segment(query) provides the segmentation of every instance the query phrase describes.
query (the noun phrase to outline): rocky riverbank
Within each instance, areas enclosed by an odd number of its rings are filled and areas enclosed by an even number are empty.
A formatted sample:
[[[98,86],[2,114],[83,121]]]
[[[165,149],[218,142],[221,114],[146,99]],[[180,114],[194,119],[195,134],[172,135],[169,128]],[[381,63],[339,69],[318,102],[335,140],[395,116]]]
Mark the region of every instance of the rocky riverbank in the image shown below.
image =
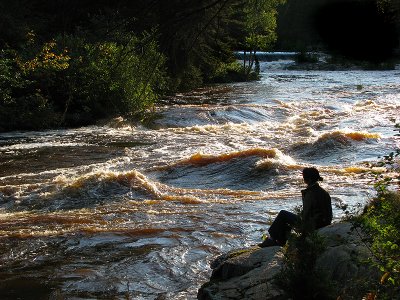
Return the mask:
[[[277,247],[260,248],[257,246],[230,252],[217,258],[211,265],[213,271],[209,282],[205,283],[198,291],[198,299],[204,300],[229,299],[247,299],[252,300],[285,299],[284,291],[280,290],[273,281],[282,268],[284,255],[283,248]],[[368,280],[378,281],[378,274],[365,262],[372,254],[363,241],[364,237],[360,229],[353,229],[351,223],[345,222],[333,224],[319,230],[319,234],[326,240],[326,249],[318,259],[317,268],[324,270],[328,280],[334,284],[337,295],[344,297],[348,291],[357,289],[357,286]]]

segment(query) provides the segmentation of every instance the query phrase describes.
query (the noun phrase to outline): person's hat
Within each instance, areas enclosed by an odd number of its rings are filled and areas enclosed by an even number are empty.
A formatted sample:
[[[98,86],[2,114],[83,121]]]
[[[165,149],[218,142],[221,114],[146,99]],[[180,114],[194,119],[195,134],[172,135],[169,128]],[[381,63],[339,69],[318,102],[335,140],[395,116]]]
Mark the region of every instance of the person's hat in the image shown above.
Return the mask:
[[[313,167],[308,167],[310,168],[304,168],[302,172],[304,180],[305,179],[310,180],[313,182],[319,181],[323,181],[323,179],[320,175],[318,170],[317,169]]]

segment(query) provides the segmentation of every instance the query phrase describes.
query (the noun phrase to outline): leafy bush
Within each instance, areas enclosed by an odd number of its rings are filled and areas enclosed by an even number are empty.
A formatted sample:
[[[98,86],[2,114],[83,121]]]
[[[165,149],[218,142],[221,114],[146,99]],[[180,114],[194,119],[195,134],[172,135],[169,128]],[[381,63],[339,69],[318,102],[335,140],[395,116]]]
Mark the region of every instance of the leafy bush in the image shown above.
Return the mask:
[[[329,282],[324,272],[316,267],[317,258],[321,255],[326,248],[324,240],[316,231],[308,232],[300,230],[302,233],[292,233],[288,241],[284,256],[284,265],[282,270],[276,278],[276,283],[285,293],[286,299],[327,299],[334,299],[332,282]]]
[[[377,196],[365,207],[363,214],[355,219],[355,225],[362,227],[369,237],[368,244],[372,253],[371,264],[376,267],[381,271],[382,275],[380,282],[375,285],[373,294],[377,295],[381,299],[396,299],[400,293],[400,193],[398,189],[400,182],[400,176],[398,175],[400,171],[399,159],[400,155],[400,148],[383,157],[381,161],[376,164],[387,169],[386,173],[376,174],[374,187],[377,192]],[[399,130],[400,124],[395,124],[396,129]]]
[[[389,192],[373,200],[367,208],[365,213],[362,217],[362,224],[372,238],[372,250],[376,259],[374,262],[385,275],[385,281],[396,286],[400,286],[400,213],[400,194],[392,192]]]
[[[82,38],[75,36],[66,36],[57,38],[40,46],[33,41],[28,41],[23,50],[4,52],[0,58],[0,74],[1,78],[0,89],[0,105],[2,117],[0,123],[1,130],[43,128],[60,125],[75,126],[89,124],[100,118],[120,114],[135,116],[141,116],[150,108],[166,88],[167,78],[164,68],[165,57],[157,50],[157,43],[148,35],[144,35],[141,40],[135,36],[126,37],[126,43],[119,43],[110,41],[94,42],[89,42]]]
[[[41,0],[20,0],[4,4],[0,3],[0,27],[2,34],[0,41],[0,49],[13,48],[13,53],[1,57],[1,110],[2,119],[0,123],[1,130],[42,128],[58,126],[76,126],[94,123],[97,119],[119,114],[140,118],[149,111],[160,95],[194,88],[206,83],[229,81],[258,79],[256,57],[239,71],[233,63],[232,49],[245,47],[254,53],[271,45],[276,38],[276,8],[283,0],[243,1],[139,1],[75,1],[68,10],[57,1],[50,2]]]
[[[118,44],[114,42],[88,43],[76,38],[70,38],[67,42],[73,53],[73,57],[70,68],[66,73],[67,85],[66,89],[70,92],[64,106],[74,113],[84,113],[96,119],[114,114],[143,114],[147,108],[151,107],[166,87],[167,77],[163,68],[165,59],[162,54],[157,51],[157,44],[152,40],[142,45],[140,40],[136,37],[132,36],[126,44]]]
[[[203,74],[201,70],[197,67],[192,64],[189,64],[182,72],[180,75],[175,77],[171,89],[175,91],[175,90],[188,91],[202,85],[203,83]]]
[[[395,299],[395,296],[400,294],[400,197],[400,193],[389,190],[389,184],[393,183],[393,178],[389,177],[381,177],[375,185],[378,195],[367,205],[363,214],[359,217],[355,219],[355,224],[362,227],[369,237],[368,243],[371,251],[372,257],[370,261],[372,265],[377,267],[382,273],[381,281],[377,283],[374,289],[381,299]],[[393,158],[390,155],[385,158]]]
[[[243,70],[243,66],[236,61],[232,61],[234,62],[228,63],[220,62],[215,69],[214,72],[211,77],[211,81],[217,83],[225,83],[245,81],[249,79],[245,76],[247,72]],[[256,76],[255,72],[250,72],[251,76]],[[252,77],[251,77],[251,79],[257,79]]]
[[[22,70],[17,66],[15,54],[11,51],[2,51],[0,55],[0,130],[10,130],[18,128],[29,129],[44,128],[55,125],[57,116],[53,111],[52,106],[35,85],[34,81],[30,80],[24,75]]]

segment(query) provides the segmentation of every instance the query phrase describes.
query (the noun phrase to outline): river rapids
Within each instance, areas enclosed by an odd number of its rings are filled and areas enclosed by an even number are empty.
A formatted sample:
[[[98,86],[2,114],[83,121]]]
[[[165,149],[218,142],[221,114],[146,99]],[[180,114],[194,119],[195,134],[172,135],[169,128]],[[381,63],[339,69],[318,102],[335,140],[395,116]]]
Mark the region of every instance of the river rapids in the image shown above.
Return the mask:
[[[261,81],[211,86],[176,96],[156,108],[158,116],[149,127],[110,124],[73,129],[32,132],[13,132],[0,134],[0,299],[196,299],[197,288],[210,277],[209,261],[227,250],[258,244],[274,216],[282,209],[295,210],[301,203],[302,167],[316,166],[324,179],[322,186],[331,193],[336,222],[345,215],[344,207],[351,212],[359,210],[374,194],[371,164],[400,145],[400,138],[393,129],[400,112],[400,70],[386,71],[320,71],[288,70],[283,67],[292,61],[261,62]]]

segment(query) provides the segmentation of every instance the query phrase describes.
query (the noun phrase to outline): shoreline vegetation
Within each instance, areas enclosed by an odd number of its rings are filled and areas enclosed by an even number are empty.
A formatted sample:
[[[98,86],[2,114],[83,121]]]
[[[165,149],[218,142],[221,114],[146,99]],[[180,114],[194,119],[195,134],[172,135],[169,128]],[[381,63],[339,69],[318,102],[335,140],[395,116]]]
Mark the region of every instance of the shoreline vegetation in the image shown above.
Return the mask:
[[[258,51],[272,51],[278,39],[277,34],[278,11],[288,1],[282,0],[227,0],[185,1],[134,1],[119,0],[111,2],[87,0],[73,1],[18,0],[11,3],[0,2],[0,132],[16,130],[37,130],[55,128],[76,127],[94,124],[99,120],[121,116],[133,122],[140,122],[152,116],[155,104],[162,98],[210,84],[254,80],[259,79]],[[310,52],[302,50],[297,56],[295,68],[326,70],[361,68],[368,69],[393,69],[395,62],[378,60],[361,62],[336,55],[328,62],[322,63]],[[234,49],[239,49],[246,54],[240,64],[234,54]]]
[[[9,3],[0,2],[0,84],[0,131],[25,130],[83,126],[93,124],[98,120],[122,115],[129,119],[139,121],[151,112],[155,103],[162,97],[183,91],[187,91],[205,84],[256,79],[258,75],[253,71],[254,55],[249,57],[247,64],[239,65],[233,54],[233,49],[240,48],[255,54],[255,49],[269,49],[276,40],[276,24],[277,6],[285,0],[274,0],[194,1],[134,1],[119,0],[111,2],[87,0],[81,1],[68,1],[20,0]]]

